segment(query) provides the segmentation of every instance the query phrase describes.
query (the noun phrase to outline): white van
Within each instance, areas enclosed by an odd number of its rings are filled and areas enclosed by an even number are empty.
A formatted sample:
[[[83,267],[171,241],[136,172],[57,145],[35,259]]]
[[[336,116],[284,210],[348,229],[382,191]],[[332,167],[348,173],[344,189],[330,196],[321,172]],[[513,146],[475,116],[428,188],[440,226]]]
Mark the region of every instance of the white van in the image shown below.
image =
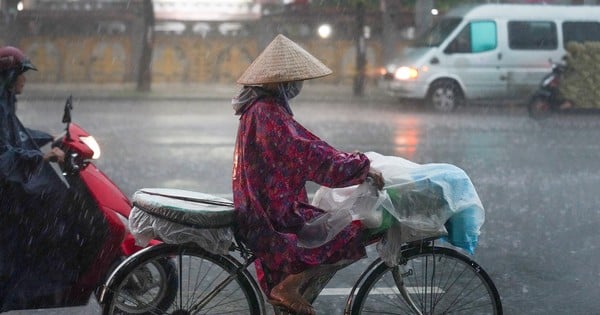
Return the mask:
[[[424,99],[428,105],[442,111],[450,111],[468,100],[494,99],[498,100],[515,99],[524,99],[533,92],[545,74],[549,73],[553,62],[560,62],[565,53],[565,45],[569,42],[600,41],[600,6],[532,5],[510,4],[486,4],[478,6],[463,7],[452,10],[437,20],[431,28],[421,36],[396,59],[383,70],[380,85],[388,94],[402,98]]]

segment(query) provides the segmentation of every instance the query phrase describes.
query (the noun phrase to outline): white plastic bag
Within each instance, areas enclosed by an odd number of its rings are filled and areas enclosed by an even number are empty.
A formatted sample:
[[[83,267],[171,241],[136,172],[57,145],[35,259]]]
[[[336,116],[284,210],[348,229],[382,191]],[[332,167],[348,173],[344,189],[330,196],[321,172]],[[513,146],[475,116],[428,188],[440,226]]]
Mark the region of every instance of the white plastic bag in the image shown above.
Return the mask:
[[[382,216],[380,205],[387,198],[385,192],[378,194],[376,188],[367,182],[361,184],[342,188],[334,188],[322,187],[317,190],[313,199],[312,204],[317,207],[326,211],[326,213],[305,224],[298,234],[298,243],[299,247],[314,248],[320,246],[328,242],[335,237],[338,233],[355,220],[361,220],[366,228],[373,228],[381,226]]]
[[[319,188],[313,200],[313,205],[328,211],[327,215],[319,217],[305,225],[300,234],[300,245],[306,247],[317,247],[330,240],[353,220],[361,220],[366,228],[378,228],[381,224],[383,211],[389,212],[396,220],[397,224],[386,233],[386,239],[378,247],[379,252],[385,262],[394,262],[399,253],[400,247],[405,242],[436,235],[447,234],[448,241],[452,244],[473,253],[477,245],[478,237],[485,216],[483,207],[471,180],[463,170],[451,164],[418,164],[399,157],[386,156],[373,152],[366,153],[371,162],[371,167],[381,171],[386,182],[384,191],[377,193],[369,183],[343,188]]]
[[[477,245],[478,236],[485,217],[484,209],[477,193],[470,179],[463,170],[453,165],[441,163],[421,164],[414,163],[400,157],[386,156],[373,152],[366,153],[371,162],[371,166],[380,170],[386,181],[385,189],[388,193],[392,207],[388,207],[389,203],[383,203],[384,208],[397,219],[401,226],[406,226],[424,233],[435,234],[445,227],[448,233],[447,239],[452,244],[473,253]],[[389,238],[393,237],[388,233]]]

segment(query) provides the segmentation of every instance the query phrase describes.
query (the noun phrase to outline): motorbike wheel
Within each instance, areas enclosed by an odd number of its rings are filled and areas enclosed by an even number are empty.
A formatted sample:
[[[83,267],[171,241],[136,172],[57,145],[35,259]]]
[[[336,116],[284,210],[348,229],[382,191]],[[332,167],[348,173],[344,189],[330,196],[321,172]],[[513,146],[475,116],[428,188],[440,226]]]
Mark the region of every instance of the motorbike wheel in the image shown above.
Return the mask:
[[[543,119],[548,117],[551,115],[552,109],[551,105],[547,99],[547,98],[537,96],[532,98],[528,104],[528,112],[530,117],[534,119]]]
[[[124,314],[154,314],[155,309],[167,309],[173,302],[175,298],[178,286],[178,279],[175,266],[172,261],[165,259],[152,261],[134,270],[122,287],[121,292],[132,300],[135,301],[145,300],[146,304],[134,303],[128,303],[129,299],[124,299],[116,301],[116,308]]]

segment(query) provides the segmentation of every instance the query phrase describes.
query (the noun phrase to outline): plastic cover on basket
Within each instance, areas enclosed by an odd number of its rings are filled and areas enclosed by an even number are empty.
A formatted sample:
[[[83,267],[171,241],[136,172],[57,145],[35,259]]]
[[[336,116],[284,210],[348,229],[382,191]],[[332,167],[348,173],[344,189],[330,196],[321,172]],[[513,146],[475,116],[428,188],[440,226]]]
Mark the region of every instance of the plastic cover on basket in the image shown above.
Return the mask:
[[[229,224],[233,215],[233,207],[229,201],[214,196],[182,190],[164,189],[143,189],[137,191],[133,196],[134,205],[129,218],[129,228],[138,246],[146,246],[152,239],[157,238],[166,243],[174,244],[195,243],[207,251],[217,254],[227,254],[233,240],[233,231]]]
[[[386,182],[384,190],[377,196],[370,192],[365,184],[343,188],[332,188],[322,187],[317,191],[313,200],[314,205],[329,212],[326,228],[333,230],[327,235],[337,233],[342,222],[348,222],[348,218],[361,220],[366,228],[373,228],[381,224],[382,211],[388,211],[397,221],[386,233],[383,241],[378,244],[378,251],[386,263],[393,264],[398,256],[401,245],[406,242],[441,234],[447,234],[446,238],[452,244],[473,253],[477,245],[479,232],[485,217],[483,206],[470,179],[462,169],[450,164],[418,164],[399,157],[382,155],[374,152],[365,153],[370,159],[372,167],[381,171]],[[317,245],[324,240],[304,240],[305,244]],[[310,221],[307,225],[317,223]],[[334,222],[335,217],[340,222]]]

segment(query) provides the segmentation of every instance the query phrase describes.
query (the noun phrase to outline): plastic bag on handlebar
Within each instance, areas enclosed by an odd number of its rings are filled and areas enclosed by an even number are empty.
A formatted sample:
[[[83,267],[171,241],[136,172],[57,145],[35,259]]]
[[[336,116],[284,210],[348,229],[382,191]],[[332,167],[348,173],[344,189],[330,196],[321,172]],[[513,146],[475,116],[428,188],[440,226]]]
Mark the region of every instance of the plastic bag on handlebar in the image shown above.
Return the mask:
[[[318,217],[313,220],[306,223],[301,229],[298,234],[298,247],[314,248],[323,245],[331,240],[342,230],[354,220],[361,220],[366,228],[375,228],[380,226],[382,221],[382,215],[380,205],[386,198],[385,192],[378,194],[376,188],[368,182],[361,183],[363,184],[347,187],[334,189],[326,187],[322,187],[318,190],[313,198],[312,204],[323,210],[327,211],[327,213]]]
[[[328,217],[323,216],[320,228],[329,231],[325,234],[328,238],[337,230],[330,227],[339,225],[352,219],[361,220],[367,229],[377,227],[381,222],[381,211],[387,211],[396,219],[397,227],[387,230],[385,243],[379,245],[381,257],[386,256],[391,261],[396,258],[402,243],[418,239],[447,233],[447,240],[452,244],[473,253],[477,245],[480,228],[484,221],[484,210],[476,191],[469,178],[463,170],[451,164],[418,164],[399,157],[386,156],[373,152],[367,152],[371,166],[381,171],[386,182],[385,190],[377,195],[364,184],[343,188],[332,188],[320,187],[313,200],[314,205],[331,213]]]

